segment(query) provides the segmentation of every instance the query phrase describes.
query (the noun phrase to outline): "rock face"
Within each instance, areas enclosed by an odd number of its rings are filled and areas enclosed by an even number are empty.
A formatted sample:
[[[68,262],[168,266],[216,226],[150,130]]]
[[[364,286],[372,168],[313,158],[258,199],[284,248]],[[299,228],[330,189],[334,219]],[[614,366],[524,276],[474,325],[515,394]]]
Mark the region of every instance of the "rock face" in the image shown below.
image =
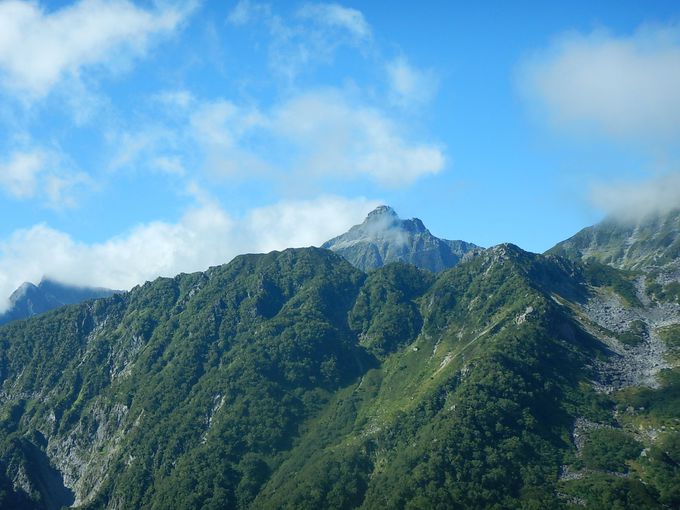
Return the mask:
[[[349,231],[324,243],[321,247],[335,251],[356,267],[364,271],[376,269],[392,262],[410,263],[422,269],[438,272],[455,266],[465,254],[480,248],[474,244],[457,240],[453,241],[440,239],[432,235],[420,219],[402,220],[390,206],[379,206],[369,214],[362,224],[353,226]]]
[[[594,259],[602,263],[625,269],[646,269],[676,264],[680,256],[680,209],[675,209],[668,214],[648,216],[636,222],[623,222],[610,218],[596,225],[585,228],[570,238],[559,243],[548,252],[576,260]]]
[[[0,315],[0,325],[16,320],[28,318],[46,312],[64,305],[79,303],[89,299],[106,297],[118,292],[113,290],[102,288],[79,287],[62,284],[49,279],[43,279],[37,286],[29,282],[24,283],[10,295],[10,308],[4,313]]]

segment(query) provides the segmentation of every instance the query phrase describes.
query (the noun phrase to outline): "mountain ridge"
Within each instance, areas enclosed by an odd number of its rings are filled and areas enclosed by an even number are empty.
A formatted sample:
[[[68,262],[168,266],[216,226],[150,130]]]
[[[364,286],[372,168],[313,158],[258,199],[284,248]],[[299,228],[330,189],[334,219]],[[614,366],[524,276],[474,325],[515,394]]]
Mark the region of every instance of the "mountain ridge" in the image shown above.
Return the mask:
[[[656,214],[648,215],[635,221],[625,221],[615,218],[608,218],[597,224],[583,229],[568,239],[557,244],[547,252],[571,258],[582,259],[592,259],[622,269],[648,269],[676,262],[680,259],[680,207],[664,214]]]
[[[33,318],[0,327],[0,505],[41,510],[62,504],[88,510],[104,508],[519,508],[673,508],[680,504],[680,443],[676,429],[680,413],[680,304],[651,295],[647,273],[617,269],[593,260],[527,252],[510,243],[470,252],[456,266],[436,273],[396,261],[364,273],[333,251],[313,247],[242,256],[206,271],[153,280],[122,294],[57,309]]]

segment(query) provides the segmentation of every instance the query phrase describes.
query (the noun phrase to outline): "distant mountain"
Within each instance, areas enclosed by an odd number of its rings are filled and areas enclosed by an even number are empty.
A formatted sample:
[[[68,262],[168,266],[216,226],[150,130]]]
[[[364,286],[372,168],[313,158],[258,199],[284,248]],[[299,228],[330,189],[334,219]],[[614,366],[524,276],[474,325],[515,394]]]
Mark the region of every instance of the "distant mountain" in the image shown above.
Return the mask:
[[[353,226],[349,231],[324,243],[321,247],[335,251],[356,267],[364,271],[376,269],[392,262],[410,263],[422,269],[438,272],[455,266],[467,252],[480,248],[472,243],[440,239],[432,235],[420,219],[401,220],[392,208],[383,205],[370,212],[362,224]]]
[[[24,283],[10,295],[10,308],[0,316],[0,325],[16,320],[23,319],[46,312],[64,305],[79,303],[89,299],[106,297],[118,292],[110,289],[71,286],[48,279],[43,279],[37,286],[29,282]]]
[[[614,219],[608,219],[598,224],[584,229],[565,241],[559,243],[547,252],[576,260],[593,260],[619,268],[632,270],[657,268],[677,262],[680,257],[680,208],[666,214],[648,216],[634,223],[627,223]]]

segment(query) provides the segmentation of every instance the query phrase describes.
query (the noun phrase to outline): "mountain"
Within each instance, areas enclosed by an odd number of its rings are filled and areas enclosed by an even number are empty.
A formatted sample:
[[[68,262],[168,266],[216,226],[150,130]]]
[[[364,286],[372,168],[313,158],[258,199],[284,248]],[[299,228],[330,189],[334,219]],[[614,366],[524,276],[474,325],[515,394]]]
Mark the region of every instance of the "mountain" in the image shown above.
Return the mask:
[[[432,235],[419,219],[401,220],[393,209],[387,206],[379,206],[369,214],[362,224],[353,226],[349,231],[324,243],[321,247],[335,251],[356,267],[364,271],[372,270],[393,262],[405,262],[433,272],[439,272],[456,265],[466,253],[479,248],[473,244],[462,241],[452,241],[440,239]]]
[[[507,244],[474,252],[453,268],[436,274],[402,263],[389,264],[365,274],[331,251],[311,248],[242,256],[209,271],[155,280],[121,295],[65,307],[0,328],[0,508],[216,508],[366,509],[381,508],[677,508],[680,504],[680,393],[680,304],[650,301],[639,291],[637,274],[551,255],[537,255]]]
[[[596,225],[585,228],[570,238],[558,244],[548,252],[574,259],[592,259],[618,268],[634,270],[646,270],[676,263],[680,260],[680,209],[676,209],[668,213],[649,215],[635,222],[626,222],[611,217]]]
[[[24,283],[10,295],[10,306],[8,310],[0,315],[0,325],[11,321],[23,319],[40,314],[67,304],[79,303],[86,300],[110,296],[116,292],[111,289],[70,286],[48,279],[43,279],[37,286],[29,282]]]
[[[631,274],[637,275],[637,287],[647,300],[651,299],[655,302],[667,302],[680,303],[680,208],[665,214],[649,215],[633,223],[620,221],[612,218],[582,230],[572,237],[558,244],[547,252],[574,260],[584,261],[590,265],[604,264],[618,268]]]

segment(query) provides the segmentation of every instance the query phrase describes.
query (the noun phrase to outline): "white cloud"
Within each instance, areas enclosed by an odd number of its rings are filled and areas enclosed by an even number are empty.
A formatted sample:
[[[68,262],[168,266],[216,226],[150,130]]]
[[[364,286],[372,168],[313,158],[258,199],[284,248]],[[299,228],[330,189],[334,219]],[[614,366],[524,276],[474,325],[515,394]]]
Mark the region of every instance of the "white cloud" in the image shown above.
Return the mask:
[[[634,221],[653,214],[663,214],[680,207],[680,172],[674,172],[645,181],[631,182],[600,183],[592,187],[590,195],[593,204],[611,216],[627,221]]]
[[[19,0],[0,2],[0,75],[5,86],[34,98],[44,96],[65,77],[77,78],[84,68],[99,64],[108,65],[117,58],[143,54],[152,36],[173,31],[192,8],[179,8],[168,6],[152,10],[139,7],[126,0],[82,0],[54,11],[48,11],[35,2]]]
[[[354,105],[338,91],[329,90],[304,94],[284,104],[273,113],[272,128],[278,135],[287,139],[297,147],[301,157],[300,164],[312,175],[331,175],[348,178],[367,176],[385,185],[392,186],[408,184],[422,176],[437,173],[443,169],[446,160],[439,145],[407,141],[398,123],[379,110],[365,105]]]
[[[219,100],[212,102],[207,102],[199,106],[190,118],[190,125],[194,139],[203,148],[206,155],[206,164],[208,171],[214,174],[233,178],[252,177],[266,173],[270,167],[258,153],[249,146],[251,138],[263,130],[267,131],[267,119],[255,109],[242,107],[225,100]]]
[[[252,210],[241,219],[233,219],[215,203],[204,197],[196,207],[190,210],[176,223],[155,222],[139,226],[131,231],[102,243],[87,244],[76,241],[66,234],[43,224],[15,232],[0,245],[0,311],[8,305],[6,297],[24,281],[38,282],[45,275],[70,284],[101,286],[118,289],[126,289],[158,276],[172,276],[180,272],[203,270],[210,266],[227,262],[237,254],[251,252],[263,252],[295,246],[318,245],[362,221],[368,211],[377,205],[375,201],[328,196],[309,201],[283,202]]]
[[[227,20],[230,23],[237,26],[244,25],[252,21],[258,17],[270,18],[272,14],[270,6],[267,4],[263,4],[246,0],[239,0],[239,1],[228,15]]]
[[[194,103],[195,99],[194,95],[189,91],[185,89],[177,89],[175,90],[167,90],[157,94],[152,98],[157,101],[158,101],[166,107],[171,107],[179,111],[182,111]]]
[[[623,140],[638,139],[643,141],[676,140],[680,132],[680,25],[665,26],[643,26],[630,36],[616,36],[600,30],[586,35],[575,33],[565,35],[547,50],[536,55],[520,67],[521,83],[526,94],[532,99],[538,99],[546,108],[553,121],[560,126],[576,128],[595,127],[609,135]]]
[[[14,152],[4,164],[0,164],[0,186],[9,194],[17,198],[30,198],[35,195],[38,181],[37,176],[43,170],[44,158],[40,152]]]
[[[297,14],[299,18],[310,20],[322,26],[344,30],[358,40],[368,40],[371,36],[371,28],[360,11],[333,3],[315,3],[311,4],[307,4],[300,8]]]
[[[364,51],[371,46],[371,28],[360,11],[332,3],[317,3],[304,5],[289,19],[275,13],[270,4],[240,0],[227,17],[227,21],[235,26],[243,26],[247,24],[262,23],[270,38],[268,47],[269,64],[273,71],[286,80],[288,84],[292,84],[298,75],[314,64],[323,63],[331,63],[337,50],[341,47],[350,47]]]
[[[173,175],[182,176],[186,174],[186,171],[180,157],[176,156],[159,156],[153,158],[150,163],[152,168],[160,172]]]
[[[427,103],[432,99],[436,92],[438,87],[438,79],[432,71],[428,70],[421,70],[417,69],[410,64],[407,59],[403,57],[399,57],[389,62],[386,67],[389,82],[391,98],[394,103],[403,107],[421,106]]]
[[[5,162],[0,162],[0,188],[8,195],[20,200],[37,199],[41,200],[51,207],[58,208],[71,207],[75,205],[74,191],[78,186],[90,184],[90,180],[84,173],[68,169],[58,153],[34,149],[32,150],[19,150],[12,153]]]
[[[74,207],[78,204],[75,194],[76,188],[83,186],[90,186],[92,182],[91,178],[84,173],[80,172],[68,172],[64,173],[48,173],[44,178],[43,193],[47,202],[51,207],[60,209]]]
[[[380,202],[363,198],[351,199],[334,196],[324,196],[313,200],[301,201],[284,201],[273,205],[252,210],[246,217],[246,238],[252,238],[256,246],[256,251],[266,252],[287,247],[318,246],[324,242],[344,232],[354,225],[362,222],[369,211],[378,206]]]
[[[261,176],[290,178],[303,178],[306,182],[327,177],[349,180],[367,178],[386,186],[406,185],[425,175],[436,174],[444,168],[445,157],[439,144],[413,141],[404,126],[381,110],[349,99],[341,90],[328,89],[301,94],[285,101],[266,112],[250,108],[244,108],[227,101],[208,102],[199,107],[191,119],[195,139],[205,150],[209,168],[213,173],[234,178]]]

